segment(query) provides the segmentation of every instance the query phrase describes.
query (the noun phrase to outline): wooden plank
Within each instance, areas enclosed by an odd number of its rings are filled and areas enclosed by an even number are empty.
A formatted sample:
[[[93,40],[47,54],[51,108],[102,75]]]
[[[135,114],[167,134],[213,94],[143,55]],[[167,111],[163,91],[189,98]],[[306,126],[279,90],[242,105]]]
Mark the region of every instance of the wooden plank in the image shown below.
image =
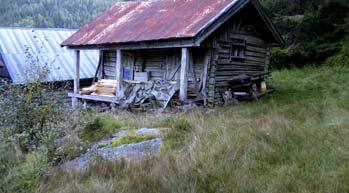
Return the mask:
[[[97,68],[97,69],[93,78],[92,85],[95,83],[97,78],[101,78],[100,74],[100,70],[102,66],[103,62],[103,51],[99,51],[99,62]]]
[[[108,102],[118,104],[119,102],[116,97],[99,96],[95,95],[83,95],[71,93],[68,93],[68,95],[69,97],[82,99],[95,101],[102,102]]]
[[[217,62],[218,65],[239,65],[239,64],[248,66],[249,65],[257,65],[264,66],[264,61],[263,63],[261,62],[249,61],[249,60],[238,62],[240,61],[234,61],[227,59],[219,59]]]
[[[245,55],[248,56],[254,57],[265,58],[265,54],[256,52],[246,51],[245,50]]]
[[[270,54],[270,49],[268,46],[266,55],[265,60],[265,65],[264,72],[267,73],[269,72],[270,59],[271,53]]]
[[[181,102],[185,102],[187,99],[187,90],[188,84],[187,75],[189,63],[189,49],[187,48],[182,48],[181,60],[181,64],[180,81],[180,100]]]
[[[191,47],[198,46],[194,44],[194,40],[192,38],[188,38],[186,39],[170,40],[162,41],[136,42],[122,44],[116,45],[96,45],[90,46],[92,45],[74,46],[67,46],[71,49],[78,49],[83,50],[88,49],[86,50],[93,49],[108,49],[113,50],[117,49],[130,50],[149,49],[153,49],[174,48]]]
[[[74,94],[78,94],[79,93],[80,85],[80,50],[75,50],[75,56],[76,60],[75,64],[75,68],[74,85]],[[72,99],[72,104],[73,108],[77,108],[78,104],[78,98],[74,97]]]
[[[255,47],[251,46],[246,46],[246,50],[249,51],[253,52],[264,53],[265,54],[266,53],[266,49],[264,48]]]
[[[192,91],[196,93],[194,94],[201,95],[201,93],[199,91],[199,83],[198,85],[196,74],[194,68],[195,68],[194,65],[194,61],[193,54],[191,53],[189,53],[189,66],[190,72],[192,76],[193,81],[192,82],[194,85],[194,87]]]
[[[122,86],[122,53],[121,49],[117,49],[116,52],[116,71],[115,69],[116,73],[115,75],[116,77],[116,96],[119,98],[123,96],[121,96]]]
[[[266,42],[263,40],[259,38],[252,35],[246,35],[236,34],[232,34],[231,33],[230,38],[235,39],[242,39],[247,40],[245,41],[249,44],[253,44],[257,45],[266,46]]]

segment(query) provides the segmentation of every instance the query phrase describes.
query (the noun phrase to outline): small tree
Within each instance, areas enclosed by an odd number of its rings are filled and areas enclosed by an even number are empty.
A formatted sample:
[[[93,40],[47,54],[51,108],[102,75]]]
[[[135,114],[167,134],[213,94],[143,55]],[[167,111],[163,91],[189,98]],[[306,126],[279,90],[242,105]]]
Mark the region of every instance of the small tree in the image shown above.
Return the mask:
[[[44,147],[50,161],[54,161],[55,155],[55,142],[58,136],[62,134],[66,122],[69,122],[70,116],[66,116],[69,112],[70,108],[65,108],[64,100],[65,96],[64,87],[58,87],[54,84],[47,81],[50,73],[49,66],[56,61],[42,61],[42,51],[32,54],[27,47],[26,51],[27,65],[26,73],[23,78],[24,82],[28,82],[28,84],[16,85],[8,83],[2,84],[2,91],[0,94],[0,120],[0,129],[4,140],[10,141],[18,143],[22,150],[25,152],[36,150],[40,147]]]

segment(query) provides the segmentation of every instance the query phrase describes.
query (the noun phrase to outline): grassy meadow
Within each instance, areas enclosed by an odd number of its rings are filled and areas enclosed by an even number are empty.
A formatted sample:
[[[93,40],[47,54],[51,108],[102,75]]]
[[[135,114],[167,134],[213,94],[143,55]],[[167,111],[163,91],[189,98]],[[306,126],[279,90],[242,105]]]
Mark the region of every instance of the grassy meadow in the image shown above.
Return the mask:
[[[199,193],[208,192],[264,192],[268,193],[279,192],[296,192],[300,193],[315,192],[349,192],[349,67],[308,67],[304,69],[285,70],[274,72],[271,83],[278,91],[259,101],[232,107],[218,107],[213,113],[195,112],[178,115],[121,115],[115,118],[124,120],[128,124],[136,127],[143,126],[167,127],[172,128],[165,132],[165,144],[159,157],[149,159],[139,162],[128,163],[123,161],[113,163],[101,161],[91,167],[87,172],[81,173],[70,172],[66,173],[54,170],[40,177],[36,191],[41,192],[141,192],[195,192]]]
[[[305,193],[349,192],[349,68],[323,66],[277,71],[272,74],[271,84],[276,88],[276,92],[258,101],[234,106],[218,107],[211,113],[200,111],[181,114],[133,114],[127,113],[116,115],[105,113],[88,115],[91,122],[82,126],[77,135],[84,141],[95,141],[110,135],[122,127],[136,128],[143,127],[154,127],[161,128],[164,134],[164,144],[158,157],[132,162],[121,161],[111,162],[100,160],[85,172],[64,172],[47,164],[45,156],[35,152],[24,154],[15,148],[1,149],[0,161],[7,164],[1,165],[0,170],[7,169],[6,175],[2,177],[0,192],[29,192],[72,193],[76,192],[97,193],[109,192],[128,193],[158,192],[165,193],[185,192],[200,193],[226,193],[245,192],[286,193],[290,192]]]

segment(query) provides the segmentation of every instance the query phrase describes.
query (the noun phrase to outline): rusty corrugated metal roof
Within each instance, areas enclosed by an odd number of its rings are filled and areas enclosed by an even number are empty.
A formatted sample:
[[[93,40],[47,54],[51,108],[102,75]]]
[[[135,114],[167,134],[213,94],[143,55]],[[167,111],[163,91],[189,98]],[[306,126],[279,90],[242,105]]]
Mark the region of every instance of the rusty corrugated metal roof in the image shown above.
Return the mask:
[[[64,46],[86,46],[112,44],[171,39],[180,38],[192,38],[224,11],[240,0],[153,0],[151,1],[118,2],[96,19],[82,27],[79,31],[74,34],[61,44]]]

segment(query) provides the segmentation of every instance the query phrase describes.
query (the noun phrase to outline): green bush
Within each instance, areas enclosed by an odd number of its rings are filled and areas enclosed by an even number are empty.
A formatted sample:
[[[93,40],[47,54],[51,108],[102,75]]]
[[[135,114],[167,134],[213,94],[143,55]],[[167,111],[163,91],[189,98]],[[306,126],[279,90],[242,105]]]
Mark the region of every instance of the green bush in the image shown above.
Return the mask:
[[[343,42],[341,51],[339,53],[332,56],[327,59],[326,64],[332,66],[349,66],[349,41],[344,41],[346,42]]]

